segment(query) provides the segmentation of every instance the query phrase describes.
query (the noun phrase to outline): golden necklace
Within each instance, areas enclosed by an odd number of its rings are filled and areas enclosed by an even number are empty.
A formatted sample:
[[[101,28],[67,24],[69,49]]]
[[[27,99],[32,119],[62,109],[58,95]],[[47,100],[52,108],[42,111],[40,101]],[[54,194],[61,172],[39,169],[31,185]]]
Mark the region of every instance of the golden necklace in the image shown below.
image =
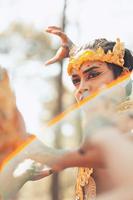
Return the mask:
[[[91,176],[92,172],[93,174],[93,169],[91,168],[92,169],[86,168],[79,168],[78,171],[78,173],[76,185],[76,200],[95,200],[96,198],[96,184],[94,180]]]

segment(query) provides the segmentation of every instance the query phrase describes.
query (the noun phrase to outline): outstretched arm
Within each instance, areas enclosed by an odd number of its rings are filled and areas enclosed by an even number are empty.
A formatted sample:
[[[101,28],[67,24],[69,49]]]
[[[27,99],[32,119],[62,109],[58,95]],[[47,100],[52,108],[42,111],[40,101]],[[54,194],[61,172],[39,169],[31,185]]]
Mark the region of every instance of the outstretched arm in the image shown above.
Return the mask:
[[[18,153],[11,159],[10,159],[2,169],[0,173],[0,195],[2,199],[6,200],[14,196],[27,181],[31,180],[33,181],[41,179],[53,173],[52,167],[57,160],[62,156],[64,155],[66,151],[61,150],[57,150],[49,147],[44,144],[37,139],[35,138],[30,144]]]
[[[51,169],[53,164],[58,157],[65,153],[64,151],[59,151],[48,147],[44,144],[39,141],[36,137],[29,135],[26,132],[25,124],[23,118],[21,114],[17,109],[16,104],[15,97],[10,87],[9,79],[6,70],[0,68],[0,73],[1,77],[0,84],[0,135],[1,139],[0,146],[0,165],[4,159],[5,164],[0,171],[0,197],[3,199],[8,199],[15,195],[24,184],[26,182],[29,180],[37,180],[46,176],[52,173]],[[28,146],[27,144],[28,141]],[[7,160],[8,157],[8,162]]]

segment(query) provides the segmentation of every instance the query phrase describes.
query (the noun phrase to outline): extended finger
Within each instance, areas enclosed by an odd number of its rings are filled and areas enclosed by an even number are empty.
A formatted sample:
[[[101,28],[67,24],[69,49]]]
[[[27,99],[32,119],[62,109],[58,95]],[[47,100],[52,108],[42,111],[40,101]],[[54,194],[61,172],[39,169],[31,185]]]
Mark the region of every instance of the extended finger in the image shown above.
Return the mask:
[[[65,48],[61,47],[57,52],[55,56],[49,60],[45,62],[45,65],[53,64],[54,63],[61,60],[66,57],[67,57],[68,53],[68,52]]]
[[[60,30],[56,29],[46,29],[45,31],[49,33],[51,33],[60,37],[62,41],[62,43],[68,43],[69,40],[66,34]]]
[[[53,172],[53,170],[51,169],[44,169],[44,170],[36,172],[35,171],[35,175],[30,179],[33,181],[35,181],[43,178],[52,174]]]
[[[59,27],[55,26],[50,26],[46,28],[50,30],[51,29],[61,30],[59,31],[63,30]]]

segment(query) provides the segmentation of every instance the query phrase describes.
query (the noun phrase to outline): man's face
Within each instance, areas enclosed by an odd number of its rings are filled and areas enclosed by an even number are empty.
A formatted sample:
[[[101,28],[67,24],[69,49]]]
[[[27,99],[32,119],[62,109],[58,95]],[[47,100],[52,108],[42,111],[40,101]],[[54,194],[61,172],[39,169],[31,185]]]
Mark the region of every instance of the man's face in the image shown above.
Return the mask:
[[[73,69],[72,72],[72,76],[71,74],[73,84],[76,88],[75,95],[76,99],[78,102],[90,95],[94,92],[98,90],[99,88],[103,87],[107,84],[108,84],[114,80],[114,76],[113,72],[108,66],[105,62],[95,61],[87,61],[79,68],[81,69]]]

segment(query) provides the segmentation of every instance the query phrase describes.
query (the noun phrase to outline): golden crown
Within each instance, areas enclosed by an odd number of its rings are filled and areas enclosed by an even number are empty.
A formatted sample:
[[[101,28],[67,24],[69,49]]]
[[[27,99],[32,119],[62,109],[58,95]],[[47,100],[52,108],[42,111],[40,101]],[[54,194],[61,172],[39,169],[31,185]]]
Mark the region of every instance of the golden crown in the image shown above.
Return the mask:
[[[96,50],[88,49],[81,51],[75,55],[71,57],[70,58],[67,71],[68,71],[69,76],[72,72],[72,69],[75,68],[75,69],[79,69],[82,64],[87,61],[100,61],[105,62],[112,63],[124,68],[124,55],[125,51],[124,44],[119,40],[121,39],[117,39],[112,51],[110,50],[109,49],[107,53],[105,53],[103,48],[102,47],[98,47]]]

